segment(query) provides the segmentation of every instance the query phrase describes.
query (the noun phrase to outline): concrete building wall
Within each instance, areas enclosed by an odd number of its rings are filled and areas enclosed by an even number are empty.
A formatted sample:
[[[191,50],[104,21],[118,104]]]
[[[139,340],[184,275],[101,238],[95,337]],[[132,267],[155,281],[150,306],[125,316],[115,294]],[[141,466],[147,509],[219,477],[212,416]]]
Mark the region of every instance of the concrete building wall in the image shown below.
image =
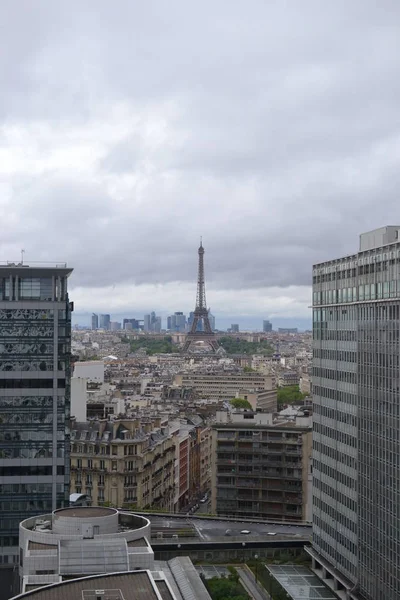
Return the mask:
[[[350,597],[371,600],[397,600],[400,596],[400,517],[398,511],[391,508],[400,506],[400,478],[399,474],[400,438],[397,433],[400,429],[399,392],[400,290],[400,244],[398,238],[399,226],[384,227],[360,236],[360,253],[319,264],[313,266],[313,406],[314,418],[313,477],[313,555],[332,576],[346,579]]]
[[[272,390],[275,386],[275,380],[272,376],[268,376],[258,373],[221,374],[209,375],[198,373],[186,373],[175,376],[174,383],[181,386],[195,388],[199,395],[222,400],[229,400],[235,397],[237,392],[242,389],[267,390]]]
[[[297,521],[305,519],[309,487],[308,482],[309,459],[311,452],[311,428],[304,428],[288,425],[281,426],[248,424],[245,412],[240,423],[215,424],[212,429],[212,477],[211,504],[213,513],[241,518],[250,517],[280,520]],[[270,417],[267,413],[260,417]]]
[[[74,371],[73,376],[77,378],[87,378],[89,381],[99,383],[104,383],[104,361],[99,361],[84,361],[76,362],[74,366]]]
[[[71,416],[75,417],[78,422],[85,422],[87,418],[87,386],[88,378],[71,377]]]

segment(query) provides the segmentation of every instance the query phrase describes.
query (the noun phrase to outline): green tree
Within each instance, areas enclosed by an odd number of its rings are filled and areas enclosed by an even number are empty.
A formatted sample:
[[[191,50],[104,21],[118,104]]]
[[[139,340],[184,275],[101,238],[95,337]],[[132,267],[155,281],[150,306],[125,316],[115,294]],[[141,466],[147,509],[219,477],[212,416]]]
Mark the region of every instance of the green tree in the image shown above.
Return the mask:
[[[294,385],[292,386],[287,386],[278,388],[277,393],[277,400],[279,405],[288,404],[295,404],[303,400],[306,396],[306,394],[301,393],[298,385]]]
[[[232,398],[230,402],[233,408],[242,409],[247,409],[252,410],[252,407],[249,401],[245,399],[241,398]]]
[[[231,575],[227,578],[221,578],[215,577],[206,581],[206,586],[213,600],[249,600],[249,597],[241,585],[234,576]]]
[[[130,343],[131,352],[135,352],[143,347],[146,351],[146,354],[150,355],[159,354],[164,354],[175,353],[179,352],[179,348],[173,344],[171,336],[166,336],[161,339],[156,339],[148,337],[141,337],[136,340],[132,340]]]
[[[227,336],[219,339],[219,343],[225,351],[229,354],[244,354],[248,355],[257,354],[272,355],[274,351],[270,344],[267,340],[261,340],[258,342],[249,342],[240,338],[229,337]]]

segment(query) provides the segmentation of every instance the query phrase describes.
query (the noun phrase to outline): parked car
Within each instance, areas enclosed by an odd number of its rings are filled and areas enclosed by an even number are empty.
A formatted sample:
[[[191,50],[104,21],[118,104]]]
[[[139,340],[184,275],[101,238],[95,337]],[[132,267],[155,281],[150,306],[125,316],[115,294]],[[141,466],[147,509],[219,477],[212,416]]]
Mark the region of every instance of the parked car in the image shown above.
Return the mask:
[[[240,533],[244,535],[247,535],[251,533],[250,530],[248,530],[244,529],[243,531],[242,529]]]

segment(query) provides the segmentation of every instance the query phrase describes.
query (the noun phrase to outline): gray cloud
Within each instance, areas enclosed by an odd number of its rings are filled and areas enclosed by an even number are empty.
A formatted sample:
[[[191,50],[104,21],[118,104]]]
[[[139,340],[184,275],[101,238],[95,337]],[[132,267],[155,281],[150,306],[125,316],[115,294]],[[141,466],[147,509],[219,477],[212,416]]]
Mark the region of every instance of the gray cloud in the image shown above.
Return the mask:
[[[89,290],[113,285],[190,282],[195,278],[197,240],[204,235],[208,288],[218,290],[279,287],[290,296],[289,286],[309,285],[311,263],[356,250],[359,232],[397,221],[400,153],[400,79],[400,6],[392,0],[322,3],[316,0],[280,2],[206,2],[195,6],[182,1],[135,3],[122,0],[115,5],[99,0],[61,4],[44,1],[34,8],[30,2],[4,3],[0,8],[2,30],[0,60],[0,212],[3,228],[0,250],[4,260],[16,257],[23,246],[28,260],[66,260],[76,268],[72,284]]]

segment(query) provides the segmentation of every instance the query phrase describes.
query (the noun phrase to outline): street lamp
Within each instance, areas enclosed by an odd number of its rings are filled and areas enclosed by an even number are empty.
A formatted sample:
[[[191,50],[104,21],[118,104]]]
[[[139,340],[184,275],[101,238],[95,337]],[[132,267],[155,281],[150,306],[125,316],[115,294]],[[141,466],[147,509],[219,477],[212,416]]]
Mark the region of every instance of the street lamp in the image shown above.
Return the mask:
[[[258,582],[258,554],[255,554],[254,557],[256,561],[255,570],[255,575],[256,585]]]
[[[242,542],[243,552],[243,562],[245,562],[245,549],[246,543],[244,542]]]

